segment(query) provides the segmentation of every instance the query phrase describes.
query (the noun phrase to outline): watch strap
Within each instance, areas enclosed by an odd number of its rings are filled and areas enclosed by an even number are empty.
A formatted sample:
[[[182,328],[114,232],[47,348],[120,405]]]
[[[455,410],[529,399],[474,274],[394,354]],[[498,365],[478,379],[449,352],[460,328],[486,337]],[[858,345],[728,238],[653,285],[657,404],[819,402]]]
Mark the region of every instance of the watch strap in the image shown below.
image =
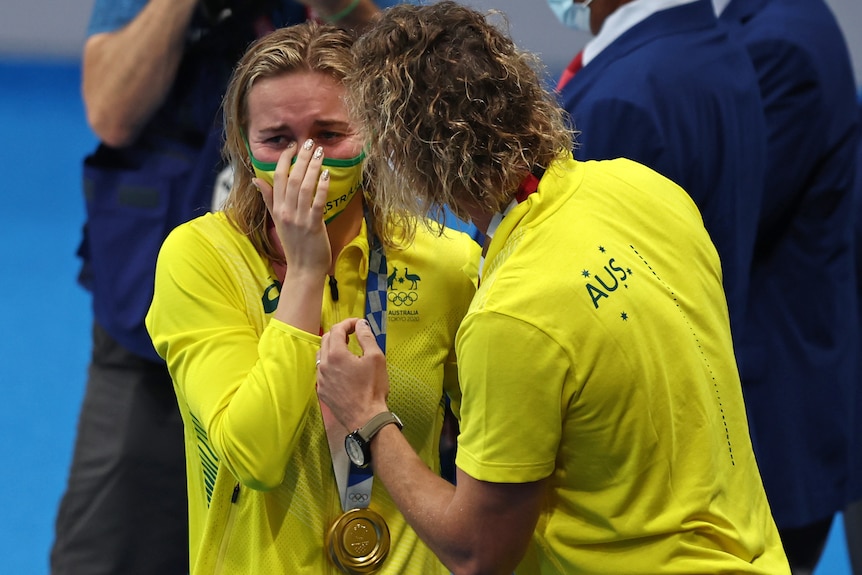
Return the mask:
[[[370,442],[377,433],[385,426],[391,424],[395,424],[400,431],[404,426],[398,416],[391,412],[381,412],[372,418],[363,426],[356,431],[366,443]]]

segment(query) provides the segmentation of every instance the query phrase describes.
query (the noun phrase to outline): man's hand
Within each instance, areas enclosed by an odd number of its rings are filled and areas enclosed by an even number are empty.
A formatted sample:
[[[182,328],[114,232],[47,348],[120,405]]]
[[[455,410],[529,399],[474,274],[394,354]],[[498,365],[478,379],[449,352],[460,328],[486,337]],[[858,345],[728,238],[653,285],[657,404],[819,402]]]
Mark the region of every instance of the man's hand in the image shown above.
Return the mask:
[[[389,383],[386,367],[386,359],[376,340],[367,320],[352,318],[334,325],[322,338],[318,370],[318,397],[327,405],[338,420],[349,430],[357,429],[377,414],[388,410],[386,400],[389,390]],[[354,333],[362,350],[362,356],[356,356],[348,347],[349,336]]]

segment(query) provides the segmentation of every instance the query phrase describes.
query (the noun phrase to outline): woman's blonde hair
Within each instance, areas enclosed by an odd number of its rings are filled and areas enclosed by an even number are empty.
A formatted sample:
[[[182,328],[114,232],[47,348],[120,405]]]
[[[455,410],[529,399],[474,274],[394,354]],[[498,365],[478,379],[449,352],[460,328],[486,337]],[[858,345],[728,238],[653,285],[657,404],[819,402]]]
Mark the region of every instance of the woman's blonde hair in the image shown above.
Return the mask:
[[[403,229],[410,237],[424,214],[448,206],[461,218],[469,218],[464,206],[475,206],[493,213],[505,209],[525,175],[537,168],[546,168],[553,159],[572,148],[573,134],[554,96],[543,87],[538,75],[541,67],[537,56],[518,50],[510,38],[478,12],[449,0],[421,6],[403,4],[386,10],[372,28],[353,45],[357,63],[345,79],[349,112],[366,131],[368,180],[373,182],[373,209],[386,243],[392,244],[386,230]]]
[[[309,21],[304,23],[279,29],[258,40],[250,46],[235,68],[227,89],[223,104],[225,139],[223,155],[233,169],[234,179],[224,209],[229,220],[242,232],[248,236],[259,253],[275,261],[283,261],[283,257],[267,233],[267,224],[270,217],[262,197],[252,183],[253,172],[246,143],[246,136],[249,123],[248,98],[251,89],[258,80],[298,71],[321,72],[341,82],[353,65],[351,47],[355,39],[352,33],[337,27]]]

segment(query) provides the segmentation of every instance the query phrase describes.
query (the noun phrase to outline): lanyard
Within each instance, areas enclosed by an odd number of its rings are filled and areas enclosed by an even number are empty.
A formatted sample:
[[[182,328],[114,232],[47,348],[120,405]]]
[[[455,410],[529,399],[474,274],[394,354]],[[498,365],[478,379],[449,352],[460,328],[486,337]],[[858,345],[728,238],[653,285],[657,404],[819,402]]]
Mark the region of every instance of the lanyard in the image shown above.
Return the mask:
[[[379,239],[374,232],[368,211],[366,209],[366,225],[369,241],[369,267],[366,286],[365,316],[371,327],[380,348],[385,354],[386,348],[387,271],[386,257]],[[343,511],[358,507],[362,508],[367,507],[370,502],[373,483],[373,473],[370,467],[363,469],[352,464],[346,454],[343,437],[332,437],[338,433],[331,433],[327,428],[327,436]]]
[[[386,331],[387,281],[387,261],[380,240],[374,232],[367,212],[366,218],[369,241],[369,269],[366,284],[366,297],[365,314],[377,341],[378,345],[385,354],[386,350]]]
[[[533,172],[528,174],[520,184],[515,197],[506,208],[503,212],[497,212],[492,218],[485,234],[479,267],[479,276],[481,277],[485,261],[485,257],[491,243],[492,239],[504,217],[510,213],[515,206],[526,200],[529,196],[537,191],[539,183],[546,170],[536,167]]]

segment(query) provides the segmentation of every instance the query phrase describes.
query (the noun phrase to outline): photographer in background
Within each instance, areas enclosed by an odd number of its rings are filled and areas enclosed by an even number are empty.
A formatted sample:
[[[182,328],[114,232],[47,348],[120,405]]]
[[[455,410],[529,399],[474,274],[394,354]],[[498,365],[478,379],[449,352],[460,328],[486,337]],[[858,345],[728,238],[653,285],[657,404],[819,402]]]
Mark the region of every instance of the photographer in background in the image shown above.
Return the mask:
[[[211,209],[219,187],[229,186],[229,174],[222,175],[220,103],[233,66],[250,42],[278,27],[306,20],[309,16],[350,28],[360,28],[380,11],[372,0],[209,0],[129,0],[122,2],[95,0],[84,51],[82,87],[88,122],[102,143],[84,162],[84,192],[88,216],[79,253],[83,261],[79,282],[93,294],[93,349],[67,488],[60,503],[50,560],[52,575],[84,574],[188,573],[188,529],[183,429],[170,377],[163,361],[155,353],[143,323],[152,296],[155,262],[162,241],[174,227]]]

